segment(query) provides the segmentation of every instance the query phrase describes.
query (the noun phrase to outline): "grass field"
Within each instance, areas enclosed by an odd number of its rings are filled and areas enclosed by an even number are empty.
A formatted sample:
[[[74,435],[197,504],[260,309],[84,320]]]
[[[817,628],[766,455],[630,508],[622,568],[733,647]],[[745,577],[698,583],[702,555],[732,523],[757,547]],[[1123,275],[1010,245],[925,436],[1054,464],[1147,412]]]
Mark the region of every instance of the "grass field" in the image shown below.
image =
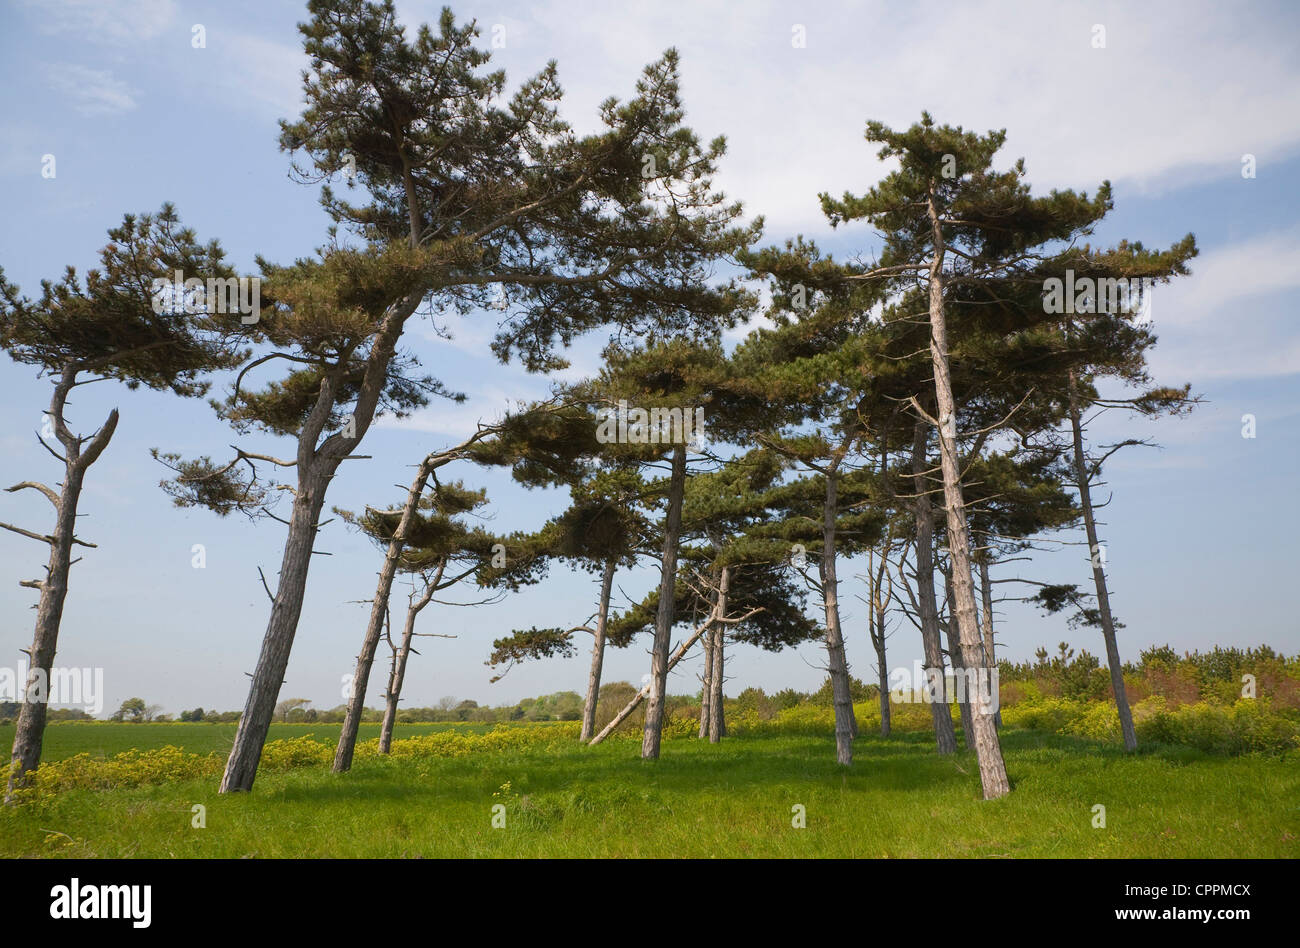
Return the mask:
[[[565,742],[446,758],[362,759],[342,777],[316,765],[262,773],[252,795],[220,796],[210,778],[108,790],[68,790],[19,807],[0,807],[0,855],[108,857],[521,857],[672,856],[1019,857],[1300,857],[1300,769],[1294,755],[1219,757],[1172,745],[1147,747],[1131,758],[1109,745],[1031,730],[1007,729],[1003,745],[1015,792],[1000,801],[982,802],[973,754],[940,759],[925,733],[859,737],[851,772],[836,767],[830,739],[801,736],[738,736],[713,746],[690,739],[667,740],[659,762],[642,762],[637,741],[616,740],[592,749]],[[49,757],[180,743],[189,751],[219,751],[228,745],[233,725],[53,725],[47,734]],[[307,735],[327,743],[338,725],[284,725],[273,729],[271,739]],[[449,725],[405,725],[398,737],[448,729]],[[493,804],[505,805],[505,828],[492,828]],[[206,807],[206,828],[192,827],[193,805]],[[1096,804],[1105,806],[1106,827],[1093,828]],[[792,826],[796,805],[806,812],[806,829]]]

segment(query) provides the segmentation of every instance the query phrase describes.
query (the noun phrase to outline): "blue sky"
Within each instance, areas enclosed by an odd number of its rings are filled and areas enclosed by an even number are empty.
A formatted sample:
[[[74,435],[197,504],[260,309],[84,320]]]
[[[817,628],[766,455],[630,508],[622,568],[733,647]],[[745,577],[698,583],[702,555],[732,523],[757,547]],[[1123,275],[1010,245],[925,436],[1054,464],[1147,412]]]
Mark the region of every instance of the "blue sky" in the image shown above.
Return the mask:
[[[1293,300],[1300,277],[1297,177],[1300,173],[1300,16],[1291,4],[1011,4],[821,4],[656,1],[599,8],[588,3],[463,3],[454,10],[506,41],[493,55],[512,85],[555,57],[566,92],[565,116],[580,129],[594,128],[597,104],[608,95],[628,96],[641,66],[672,44],[680,48],[687,118],[706,137],[725,133],[730,147],[717,183],[766,220],[765,242],[803,233],[842,256],[870,246],[863,228],[830,230],[819,214],[817,192],[865,191],[885,170],[861,136],[866,118],[906,126],[928,108],[940,122],[1009,130],[1002,163],[1023,155],[1035,190],[1114,183],[1116,208],[1097,236],[1102,244],[1125,237],[1159,247],[1193,231],[1202,250],[1190,277],[1157,292],[1152,313],[1161,340],[1152,362],[1158,380],[1190,383],[1207,401],[1189,417],[1139,429],[1117,417],[1097,423],[1095,436],[1140,429],[1164,446],[1116,455],[1107,470],[1104,538],[1125,659],[1154,642],[1185,649],[1262,643],[1300,652],[1300,621],[1293,605],[1296,467],[1300,464],[1300,336]],[[171,201],[202,238],[217,236],[241,271],[252,273],[255,252],[284,263],[324,243],[326,221],[313,188],[294,183],[276,143],[276,118],[297,115],[300,3],[47,0],[0,8],[0,189],[7,215],[0,229],[0,267],[30,294],[70,263],[84,271],[120,217]],[[241,708],[269,609],[256,568],[275,573],[283,526],[173,509],[156,485],[164,471],[148,457],[149,447],[222,456],[235,437],[203,405],[101,383],[79,390],[69,416],[82,432],[95,428],[113,405],[122,411],[117,435],[86,481],[81,534],[100,545],[74,567],[57,662],[104,668],[108,709],[135,694],[167,708]],[[349,508],[395,501],[414,461],[501,412],[508,400],[543,395],[549,381],[497,363],[487,349],[494,316],[450,320],[451,341],[418,324],[407,335],[431,372],[471,396],[464,406],[436,404],[404,423],[386,422],[366,437],[367,461],[347,465],[328,502]],[[556,571],[549,582],[486,609],[428,608],[421,628],[458,637],[429,640],[411,664],[404,702],[419,707],[447,694],[493,704],[585,685],[587,656],[520,667],[494,685],[484,664],[492,640],[521,625],[577,625],[593,611],[595,579]],[[324,530],[306,601],[283,694],[334,707],[357,650],[377,562],[375,550],[335,522]],[[35,441],[50,390],[28,367],[0,361],[0,481],[57,480],[57,465]],[[6,531],[0,537],[0,664],[13,666],[30,640],[34,594],[16,583],[41,573],[43,547]],[[729,654],[729,694],[746,686],[816,688],[824,656],[812,645],[775,656],[740,647]],[[1002,650],[1021,660],[1064,639],[1100,655],[1100,636],[1008,602],[999,617]],[[487,487],[498,530],[533,528],[564,504],[560,494],[523,492],[501,476],[467,468],[454,474]],[[858,677],[872,677],[864,615],[852,579],[842,592],[850,663]],[[1018,565],[1025,576],[1087,584],[1087,556],[1077,548]],[[0,495],[0,520],[45,531],[50,508],[32,491]],[[608,657],[605,680],[638,680],[649,666],[643,642]],[[920,657],[919,635],[903,625],[891,640],[891,666]],[[625,596],[637,600],[657,579],[646,569],[619,576]],[[594,368],[599,338],[578,345],[569,379]],[[407,25],[437,18],[437,3],[398,3]],[[697,662],[682,664],[670,689],[695,691]],[[1241,416],[1256,416],[1257,438],[1241,438]],[[206,569],[191,568],[192,545],[206,546]],[[1255,155],[1256,178],[1242,178],[1244,154]],[[40,175],[45,154],[55,155],[55,178]],[[194,25],[202,25],[206,47],[193,47]]]

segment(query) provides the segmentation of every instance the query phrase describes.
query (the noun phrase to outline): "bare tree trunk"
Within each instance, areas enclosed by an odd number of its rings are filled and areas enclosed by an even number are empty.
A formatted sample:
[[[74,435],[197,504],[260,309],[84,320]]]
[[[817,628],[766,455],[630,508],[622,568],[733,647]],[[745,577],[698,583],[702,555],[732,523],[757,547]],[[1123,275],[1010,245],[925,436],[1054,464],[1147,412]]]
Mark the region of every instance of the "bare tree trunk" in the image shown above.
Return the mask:
[[[970,667],[980,645],[979,631],[976,622],[969,535],[961,483],[956,437],[956,411],[951,383],[944,302],[943,262],[946,246],[932,188],[926,202],[931,223],[934,254],[929,271],[929,309],[931,336],[931,350],[937,408],[941,467],[943,478],[948,545],[951,562],[956,622],[963,666]],[[995,799],[1006,795],[1010,788],[996,728],[986,708],[977,708],[972,716],[974,728],[973,741],[979,766],[984,799]]]
[[[602,577],[601,589],[588,684],[584,706],[580,738],[584,742],[590,740],[593,734],[602,671],[608,613],[616,562],[614,558],[610,558],[605,565]]]
[[[674,621],[674,604],[679,538],[686,471],[686,447],[678,444],[673,451],[668,497],[657,616],[652,656],[651,680],[649,684],[649,698],[644,725],[642,755],[643,759],[655,759],[659,756],[665,703],[671,631]]]
[[[955,608],[951,575],[949,571],[946,575],[946,592],[949,619],[946,626],[946,634],[954,675],[965,675],[964,662],[961,657],[962,651],[956,634]],[[955,693],[953,697],[957,703],[963,726],[963,738],[968,750],[973,748],[973,726],[971,706],[969,698],[969,677],[964,684],[958,682],[954,676]]]
[[[915,501],[917,572],[917,596],[925,658],[925,669],[928,681],[934,682],[937,700],[930,703],[938,753],[948,754],[956,752],[956,739],[945,687],[943,654],[940,636],[934,578],[933,545],[933,515],[925,473],[927,469],[927,426],[919,420],[914,430],[912,464]]]
[[[724,627],[719,623],[714,628],[711,634],[713,641],[710,658],[713,664],[710,680],[711,687],[709,733],[709,743],[718,743],[724,734],[723,695],[722,689],[724,678]],[[721,571],[714,615],[720,617],[726,616],[730,581],[730,566],[724,566]]]
[[[994,644],[994,626],[992,589],[987,550],[978,559],[980,575],[982,602],[981,613],[985,668],[992,670],[997,668]],[[1002,728],[1002,721],[999,702],[999,708],[994,717],[995,727]]]
[[[72,546],[76,543],[75,532],[78,505],[86,471],[100,456],[114,435],[119,413],[113,408],[102,427],[90,438],[83,454],[81,440],[67,429],[64,414],[67,395],[75,383],[78,366],[65,367],[55,389],[48,412],[53,430],[64,449],[64,481],[58,495],[48,486],[34,482],[24,482],[7,489],[11,491],[27,488],[39,490],[55,507],[55,529],[48,537],[4,524],[7,529],[47,543],[50,551],[45,579],[21,583],[41,590],[32,644],[28,652],[29,665],[11,753],[11,765],[4,802],[12,801],[13,791],[28,784],[27,774],[39,765],[48,710],[53,666],[70,573]]]
[[[622,710],[589,742],[589,747],[600,743],[631,715],[647,697],[651,693],[652,683],[643,686]],[[698,627],[694,631],[676,650],[666,664],[666,669],[670,671],[682,658],[694,643],[709,631],[718,620],[715,614]]]
[[[712,641],[710,655],[712,663],[712,669],[710,681],[711,694],[710,701],[710,741],[715,742],[726,735],[725,700],[724,690],[725,678],[725,642],[726,630],[720,626],[704,638]]]
[[[891,729],[891,707],[888,683],[888,670],[886,662],[886,648],[883,610],[874,605],[868,617],[869,625],[869,633],[876,653],[878,673],[879,701],[881,714],[881,737],[889,737]]]
[[[710,732],[710,712],[713,689],[712,681],[713,667],[713,637],[711,633],[703,636],[704,669],[701,682],[701,701],[699,738],[704,739],[708,737]]]
[[[382,630],[392,585],[410,527],[418,512],[418,505],[432,472],[427,459],[421,463],[407,496],[399,521],[387,546],[370,615],[351,684],[351,691],[332,768],[334,772],[345,772],[350,768],[363,712],[366,693],[376,650]]]
[[[1125,687],[1114,622],[1110,607],[1107,583],[1101,558],[1094,510],[1091,499],[1089,471],[1084,449],[1077,377],[1072,368],[1069,373],[1070,414],[1073,442],[1075,468],[1088,543],[1113,692],[1122,729],[1126,751],[1134,751],[1137,747],[1137,739]]]
[[[820,575],[826,622],[826,646],[828,654],[828,669],[831,680],[835,718],[835,732],[837,763],[847,766],[852,764],[852,742],[856,732],[851,699],[849,676],[838,610],[835,535],[838,511],[836,472],[832,469],[827,472],[823,516],[823,548],[820,563]]]
[[[293,506],[288,534],[283,554],[278,587],[246,705],[239,723],[220,789],[222,793],[251,790],[289,658],[301,611],[313,547],[319,525],[319,519],[330,474],[316,469],[302,472]]]
[[[447,562],[444,558],[439,564],[433,580],[426,583],[425,588],[419,599],[414,599],[413,592],[408,607],[401,644],[395,654],[386,694],[386,707],[380,735],[379,753],[386,755],[390,753],[393,732],[408,659],[412,649],[415,624],[419,613],[428,605],[442,578]]]

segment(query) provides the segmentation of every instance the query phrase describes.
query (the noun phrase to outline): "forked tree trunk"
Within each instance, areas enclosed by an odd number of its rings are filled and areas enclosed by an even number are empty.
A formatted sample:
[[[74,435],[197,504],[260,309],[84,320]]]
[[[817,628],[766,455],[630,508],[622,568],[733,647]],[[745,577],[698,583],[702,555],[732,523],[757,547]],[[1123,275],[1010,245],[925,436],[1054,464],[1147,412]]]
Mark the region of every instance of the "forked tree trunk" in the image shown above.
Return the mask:
[[[419,613],[428,605],[439,586],[447,562],[444,558],[439,564],[432,582],[427,583],[419,599],[409,603],[400,646],[394,656],[385,697],[386,703],[379,744],[379,753],[386,755],[390,753],[393,732],[408,659],[412,649],[415,624]]]
[[[649,699],[644,724],[642,754],[643,759],[655,759],[659,756],[665,703],[671,633],[674,620],[674,604],[679,538],[686,473],[686,449],[684,445],[676,445],[673,452],[668,497],[657,616],[652,656],[651,679],[648,686]]]
[[[406,319],[412,315],[426,294],[415,290],[387,311],[366,359],[365,371],[351,417],[351,433],[336,432],[317,445],[334,408],[342,366],[325,375],[314,405],[299,434],[296,461],[299,481],[283,552],[278,586],[248,697],[220,785],[220,793],[251,791],[293,644],[302,607],[313,547],[328,485],[344,459],[359,445],[373,420]]]
[[[1126,750],[1133,751],[1138,747],[1130,706],[1127,697],[1104,569],[1101,559],[1095,516],[1090,493],[1090,478],[1084,449],[1077,377],[1072,368],[1069,375],[1070,416],[1073,440],[1074,464],[1091,561],[1112,686]]]
[[[64,449],[65,473],[60,493],[56,496],[51,488],[34,482],[24,482],[8,489],[12,491],[27,488],[39,490],[55,506],[55,529],[47,538],[20,528],[7,527],[23,535],[48,542],[50,554],[44,579],[22,583],[40,589],[40,595],[32,645],[27,652],[29,663],[11,754],[11,764],[4,801],[11,802],[14,791],[28,784],[27,775],[39,765],[52,683],[52,672],[72,561],[71,554],[75,539],[77,509],[86,471],[100,456],[114,435],[119,413],[113,408],[102,427],[91,438],[82,453],[82,441],[68,430],[63,415],[67,395],[75,382],[77,367],[68,367],[56,385],[49,412],[52,427]]]
[[[725,630],[719,622],[706,638],[711,637],[713,641],[710,657],[712,662],[712,671],[710,676],[711,694],[709,705],[709,730],[708,735],[710,743],[718,743],[724,735],[723,697],[722,688],[724,677],[724,640]],[[721,573],[714,614],[719,617],[726,615],[727,611],[730,580],[730,566],[723,566]]]
[[[615,559],[611,558],[606,562],[602,576],[601,589],[588,683],[583,713],[580,740],[586,742],[593,736],[605,647],[605,639],[612,586],[616,565]]]
[[[938,754],[948,754],[956,752],[956,739],[945,687],[943,651],[940,636],[934,577],[933,546],[933,515],[925,473],[927,469],[927,427],[922,420],[915,426],[912,460],[916,538],[917,578],[917,596],[928,686],[934,691],[936,699],[930,705]]]
[[[838,610],[835,535],[838,510],[837,489],[837,475],[833,469],[827,472],[823,514],[823,548],[820,563],[820,575],[827,631],[825,640],[828,656],[828,669],[831,680],[835,720],[836,761],[843,766],[852,765],[852,742],[857,729],[853,713],[848,669]]]
[[[946,246],[932,188],[927,199],[934,253],[929,270],[929,299],[930,343],[939,426],[940,457],[943,480],[948,543],[952,572],[956,622],[963,666],[970,667],[979,650],[980,640],[976,619],[970,553],[969,530],[963,497],[956,437],[956,411],[951,382],[944,302],[943,262]],[[984,799],[995,799],[1006,795],[1010,788],[996,728],[987,707],[973,708],[973,742],[978,760]]]
[[[410,526],[417,514],[419,502],[427,485],[431,471],[426,459],[420,466],[409,490],[399,521],[387,546],[367,626],[351,684],[351,691],[332,768],[334,772],[346,772],[351,765],[363,712],[368,683],[388,607],[391,590]]]

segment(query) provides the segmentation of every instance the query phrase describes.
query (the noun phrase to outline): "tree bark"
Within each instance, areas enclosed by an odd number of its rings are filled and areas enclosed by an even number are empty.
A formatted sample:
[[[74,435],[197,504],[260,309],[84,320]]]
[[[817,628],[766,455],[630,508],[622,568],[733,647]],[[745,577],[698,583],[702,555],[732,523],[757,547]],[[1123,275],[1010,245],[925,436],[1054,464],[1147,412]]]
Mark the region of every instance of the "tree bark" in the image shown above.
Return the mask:
[[[713,689],[712,683],[713,665],[713,637],[711,633],[703,637],[704,668],[701,684],[701,706],[700,715],[699,738],[704,739],[708,737],[710,732],[710,711]]]
[[[939,426],[940,461],[943,479],[948,546],[952,567],[955,616],[963,666],[970,667],[981,645],[975,619],[975,605],[970,557],[970,543],[961,482],[955,430],[956,410],[951,383],[944,302],[944,283],[942,270],[946,247],[932,185],[927,200],[934,252],[929,271],[929,289],[930,343]],[[986,708],[977,708],[972,716],[974,728],[973,741],[979,766],[984,799],[994,799],[1011,792],[996,728]]]
[[[313,545],[317,534],[328,476],[320,471],[308,470],[300,477],[283,554],[278,587],[246,705],[240,720],[220,788],[221,793],[251,790],[285,673],[302,608]]]
[[[712,670],[710,677],[711,689],[709,727],[708,735],[710,743],[718,743],[724,735],[723,695],[722,690],[724,678],[724,642],[725,630],[719,622],[707,638],[711,636],[713,641],[711,652]],[[723,566],[721,573],[715,609],[715,616],[726,616],[730,581],[730,566]]]
[[[993,670],[997,668],[994,644],[994,627],[992,589],[987,551],[977,559],[980,575],[982,603],[981,615],[984,652],[984,662],[987,669]],[[1002,728],[1002,721],[1000,707],[994,716],[995,727]]]
[[[891,709],[886,651],[883,604],[878,601],[878,589],[873,591],[873,597],[876,601],[871,604],[871,610],[868,617],[870,635],[877,658],[879,697],[881,716],[881,737],[889,737],[891,729]]]
[[[616,560],[612,558],[606,562],[602,576],[601,589],[588,683],[581,727],[580,740],[584,742],[590,740],[593,734],[602,670],[609,605],[616,566]]]
[[[439,586],[447,562],[444,558],[439,564],[432,582],[427,583],[419,599],[413,599],[408,606],[401,644],[395,655],[386,692],[386,707],[381,729],[379,753],[386,755],[390,753],[393,732],[408,659],[412,649],[415,624],[418,614],[428,605]],[[353,737],[355,743],[355,731]]]
[[[946,594],[949,618],[946,629],[949,653],[955,676],[965,672],[964,662],[960,657],[962,652],[956,631],[956,624],[953,618],[955,611],[951,574],[949,571],[946,575]],[[971,704],[969,697],[969,679],[961,686],[954,677],[955,692],[953,697],[958,706],[963,728],[963,739],[968,749],[973,749],[973,726]]]
[[[838,509],[836,472],[833,468],[827,471],[823,515],[823,548],[820,563],[820,575],[826,622],[826,642],[835,716],[835,734],[837,762],[846,767],[852,763],[852,742],[857,730],[853,715],[849,676],[838,610],[835,537]]]
[[[401,516],[386,550],[370,615],[351,684],[351,691],[332,768],[334,772],[345,772],[351,767],[374,657],[382,631],[392,586],[410,526],[418,511],[418,506],[431,474],[427,458],[420,465],[415,478],[408,492]]]
[[[14,791],[28,784],[27,775],[40,764],[58,636],[67,593],[79,500],[87,470],[105,450],[115,431],[119,416],[116,408],[110,412],[104,424],[89,440],[84,454],[81,449],[83,441],[68,430],[64,417],[67,396],[75,383],[78,366],[68,366],[62,373],[51,400],[49,415],[54,432],[64,449],[64,481],[56,502],[49,488],[31,483],[20,485],[38,488],[55,506],[55,529],[46,539],[50,549],[45,578],[26,585],[37,585],[40,593],[32,645],[28,651],[29,664],[11,752],[11,767],[6,787],[5,802],[11,802]]]
[[[1095,516],[1090,493],[1090,478],[1084,449],[1077,377],[1072,368],[1069,372],[1069,403],[1074,455],[1074,464],[1091,561],[1112,687],[1119,716],[1126,750],[1132,752],[1138,747],[1130,706],[1127,697],[1104,569],[1101,560]]]
[[[642,754],[643,759],[657,759],[660,750],[668,668],[670,640],[674,617],[675,585],[679,539],[686,472],[686,449],[684,445],[676,445],[673,452],[668,497],[657,616],[652,656],[651,680],[649,684],[649,699],[644,724]]]
[[[934,578],[933,545],[933,514],[926,481],[928,428],[923,421],[918,421],[914,430],[912,465],[915,500],[917,575],[917,591],[927,679],[934,679],[939,700],[931,701],[930,706],[938,753],[948,754],[956,752],[956,739],[945,687],[943,654],[940,636]]]
[[[735,619],[726,619],[715,613],[693,631],[678,647],[673,653],[666,666],[669,671],[677,665],[693,645],[717,623],[732,624],[742,622],[764,610],[756,608]],[[651,686],[648,684],[640,690],[614,719],[591,740],[589,747],[600,743],[622,723],[641,703],[650,694]]]

